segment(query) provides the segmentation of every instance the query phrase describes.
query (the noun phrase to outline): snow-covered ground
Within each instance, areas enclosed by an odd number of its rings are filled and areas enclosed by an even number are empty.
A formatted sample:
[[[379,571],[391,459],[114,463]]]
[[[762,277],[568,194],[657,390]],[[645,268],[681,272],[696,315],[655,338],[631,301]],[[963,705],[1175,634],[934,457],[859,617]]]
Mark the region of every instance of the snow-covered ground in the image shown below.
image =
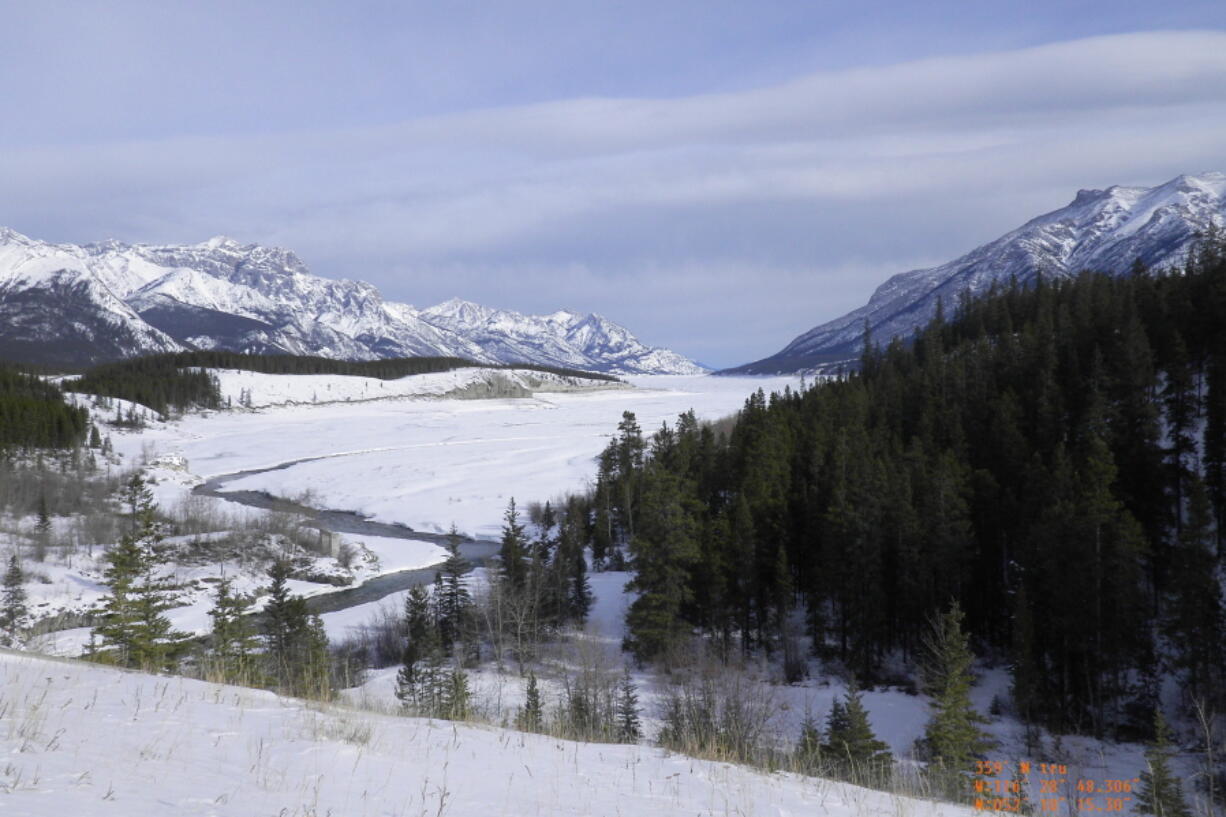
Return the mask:
[[[168,815],[323,817],[403,817],[427,814],[454,817],[545,815],[668,817],[679,815],[770,815],[780,817],[841,817],[971,815],[972,810],[904,798],[813,778],[763,773],[732,765],[697,760],[642,746],[584,744],[485,727],[403,718],[306,703],[263,692],[0,652],[0,736],[7,760],[0,772],[0,811],[6,814],[141,817]]]
[[[491,384],[531,391],[547,388],[552,391],[625,388],[623,384],[560,375],[532,370],[498,370],[476,367],[470,367],[387,380],[371,377],[324,375],[271,375],[241,370],[208,370],[216,377],[222,399],[227,405],[260,408],[272,406],[304,404],[315,405],[338,402],[353,402],[399,398],[443,397],[449,395],[461,395],[479,386]]]
[[[283,405],[254,411],[196,414],[115,439],[116,449],[134,456],[180,453],[193,473],[203,478],[275,466],[307,458],[317,459],[230,482],[226,490],[258,490],[289,498],[311,492],[313,505],[355,511],[384,522],[399,522],[419,530],[445,532],[454,522],[464,534],[496,537],[508,500],[513,496],[522,504],[550,499],[584,487],[595,473],[595,458],[613,435],[624,411],[634,412],[646,434],[692,408],[700,419],[715,419],[736,412],[758,387],[769,391],[800,384],[795,378],[746,378],[654,376],[629,379],[638,388],[575,392],[541,392],[530,398],[474,400],[396,400],[310,405],[310,396],[318,387],[305,380],[299,387],[302,405]],[[252,394],[285,393],[287,376],[252,375]]]
[[[796,381],[699,377],[645,377],[635,379],[636,388],[599,384],[534,372],[468,369],[385,381],[356,377],[217,372],[224,396],[264,408],[190,414],[166,423],[153,418],[140,430],[107,429],[105,422],[130,406],[114,399],[103,409],[95,399],[77,394],[72,398],[93,411],[113,443],[122,469],[141,465],[159,506],[168,513],[190,503],[195,511],[251,521],[266,513],[232,502],[191,493],[204,479],[311,457],[323,458],[229,483],[231,490],[256,489],[291,498],[304,497],[311,506],[355,511],[428,531],[446,531],[454,521],[463,532],[496,537],[507,500],[513,495],[524,505],[583,487],[594,471],[594,459],[616,428],[623,411],[635,411],[646,433],[692,407],[701,418],[716,418],[735,412],[756,388],[779,389]],[[38,577],[27,584],[35,617],[93,609],[108,591],[101,581],[105,542],[95,542],[65,558],[27,565]],[[174,566],[169,572],[184,589],[169,617],[182,632],[207,632],[214,582],[224,574],[239,592],[254,593],[267,582],[260,569],[232,561]],[[343,538],[360,553],[351,569],[342,570],[320,558],[317,572],[333,572],[357,585],[378,575],[440,563],[445,553],[438,545],[425,541],[348,534]],[[510,378],[522,388],[571,389],[512,399],[456,399],[443,397],[489,381],[490,377]],[[89,638],[88,628],[75,628],[44,635],[30,646],[59,655],[77,655]],[[368,607],[329,615],[325,620],[334,639],[361,626],[373,613]],[[304,596],[333,590],[328,584],[294,581],[290,589]],[[15,547],[20,537],[0,535],[0,546]],[[17,528],[32,529],[34,519],[13,520]]]

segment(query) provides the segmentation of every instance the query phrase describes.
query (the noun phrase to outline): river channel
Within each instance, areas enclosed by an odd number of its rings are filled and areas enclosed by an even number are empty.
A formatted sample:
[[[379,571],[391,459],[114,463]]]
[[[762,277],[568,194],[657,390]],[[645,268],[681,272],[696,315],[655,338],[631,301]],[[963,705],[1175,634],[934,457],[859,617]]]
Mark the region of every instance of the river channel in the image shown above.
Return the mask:
[[[341,534],[376,536],[408,540],[426,541],[446,546],[449,538],[446,534],[416,531],[404,525],[375,522],[351,511],[319,510],[260,491],[225,491],[225,485],[246,477],[287,468],[328,457],[310,457],[283,463],[267,468],[249,470],[217,476],[195,487],[194,493],[208,496],[260,509],[295,513],[311,517],[323,529]],[[309,611],[319,614],[333,612],[376,601],[414,586],[432,583],[439,568],[435,566],[398,571],[373,578],[359,585],[312,596],[306,600]],[[491,540],[465,538],[460,539],[459,550],[471,567],[481,566],[498,551],[499,544]]]

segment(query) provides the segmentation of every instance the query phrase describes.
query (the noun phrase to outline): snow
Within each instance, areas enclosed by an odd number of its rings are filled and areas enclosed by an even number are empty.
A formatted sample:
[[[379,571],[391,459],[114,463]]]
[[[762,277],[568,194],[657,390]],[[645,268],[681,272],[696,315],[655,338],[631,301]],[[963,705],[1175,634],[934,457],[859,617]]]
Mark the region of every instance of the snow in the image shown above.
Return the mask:
[[[646,435],[690,408],[702,419],[715,419],[736,412],[755,389],[778,390],[800,383],[794,378],[729,378],[670,376],[644,376],[630,379],[639,388],[567,393],[538,393],[532,398],[477,400],[393,400],[316,405],[285,405],[254,412],[224,412],[196,415],[115,440],[117,450],[181,454],[194,474],[206,478],[306,461],[229,482],[225,490],[256,490],[292,498],[309,491],[316,506],[358,512],[379,521],[404,524],[416,530],[446,532],[454,522],[468,536],[495,537],[500,531],[502,514],[512,495],[523,505],[582,489],[595,475],[595,459],[615,430],[624,410],[635,412]],[[340,385],[341,378],[332,378],[334,390],[359,390],[371,384]],[[303,397],[310,381],[300,381],[292,394]],[[264,391],[273,385],[252,387],[257,400]]]
[[[495,370],[487,368],[467,367],[444,372],[422,374],[389,380],[370,377],[300,374],[292,375],[274,375],[238,370],[209,370],[217,379],[222,398],[234,406],[261,408],[278,405],[331,403],[386,399],[398,397],[441,397],[477,384],[502,381],[527,389],[543,384],[552,384],[553,388],[617,388],[618,384],[605,381],[566,377],[528,370]]]
[[[245,317],[264,323],[268,329],[230,343],[241,347],[253,342],[299,353],[346,359],[371,359],[390,356],[449,355],[484,362],[530,362],[610,371],[699,373],[699,367],[672,351],[645,346],[621,326],[590,315],[585,318],[567,312],[535,317],[454,300],[420,312],[410,305],[385,302],[376,288],[364,282],[328,279],[310,275],[301,260],[288,250],[242,244],[223,237],[188,246],[129,245],[114,240],[83,246],[36,241],[6,229],[0,232],[0,283],[6,287],[35,289],[66,281],[86,283],[92,309],[104,309],[139,338],[140,345],[124,354],[179,349],[177,345],[137,315],[154,306],[173,310],[186,305]],[[192,345],[213,349],[217,341],[207,331],[192,339]],[[593,322],[593,331],[574,338],[571,330],[579,323]]]
[[[2,652],[0,656],[0,730],[8,759],[0,777],[5,812],[33,817],[69,814],[127,817],[154,815],[333,815],[349,817],[435,814],[462,817],[497,815],[623,815],[662,817],[680,814],[869,817],[873,815],[970,815],[969,809],[906,799],[835,783],[691,759],[642,746],[583,744],[483,727],[394,717],[282,698],[269,693]]]

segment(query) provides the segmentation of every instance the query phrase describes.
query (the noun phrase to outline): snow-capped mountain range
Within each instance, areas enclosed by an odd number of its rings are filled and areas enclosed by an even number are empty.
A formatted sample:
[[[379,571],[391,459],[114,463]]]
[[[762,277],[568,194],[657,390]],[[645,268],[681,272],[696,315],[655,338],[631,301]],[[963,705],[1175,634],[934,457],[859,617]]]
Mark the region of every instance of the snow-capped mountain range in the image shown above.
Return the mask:
[[[293,252],[218,237],[190,246],[131,245],[113,241],[83,245],[46,243],[0,227],[0,356],[45,364],[80,365],[144,354],[191,349],[223,349],[256,353],[292,353],[355,360],[424,355],[457,356],[485,363],[535,363],[616,373],[695,374],[704,369],[670,350],[645,346],[626,329],[598,315],[560,311],[539,317],[453,300],[425,310],[385,300],[374,286],[361,282],[328,279],[313,275]]]
[[[1153,188],[1114,186],[1104,190],[1080,190],[1070,205],[1038,217],[1000,238],[942,266],[896,274],[878,288],[864,307],[807,331],[771,357],[733,369],[729,373],[769,374],[834,368],[858,356],[867,320],[874,342],[884,344],[894,337],[907,337],[934,317],[939,301],[952,311],[961,293],[982,294],[995,284],[1005,286],[1014,279],[1023,284],[1038,276],[1067,277],[1088,269],[1115,274],[1127,272],[1138,259],[1151,269],[1179,265],[1203,233],[1226,224],[1226,174],[1211,172],[1194,176],[1183,175]]]

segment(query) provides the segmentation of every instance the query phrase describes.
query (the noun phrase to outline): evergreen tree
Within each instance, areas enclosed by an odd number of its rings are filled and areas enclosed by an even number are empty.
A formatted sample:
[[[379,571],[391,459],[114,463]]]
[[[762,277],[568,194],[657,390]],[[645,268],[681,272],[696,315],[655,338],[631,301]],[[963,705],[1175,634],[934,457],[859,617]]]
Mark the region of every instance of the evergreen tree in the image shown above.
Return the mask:
[[[1221,584],[1218,579],[1212,545],[1212,513],[1207,492],[1199,479],[1192,477],[1187,483],[1188,506],[1187,519],[1176,542],[1171,562],[1171,573],[1163,623],[1165,631],[1176,652],[1174,666],[1185,674],[1187,686],[1193,697],[1205,696],[1214,688],[1220,688],[1226,666],[1223,651],[1226,623]]]
[[[287,581],[291,573],[291,566],[287,560],[276,560],[268,571],[271,579],[270,598],[264,609],[264,625],[265,657],[270,667],[270,673],[278,686],[291,694],[310,697],[327,698],[332,695],[333,688],[327,638],[321,621],[318,616],[310,614],[304,598],[289,593]]]
[[[1173,754],[1170,730],[1160,710],[1155,709],[1154,722],[1155,736],[1145,753],[1147,769],[1140,774],[1140,784],[1135,807],[1139,813],[1150,814],[1160,817],[1192,817],[1184,798],[1180,781],[1170,766]]]
[[[924,668],[925,691],[931,696],[932,715],[925,729],[925,741],[928,752],[933,761],[948,770],[958,772],[969,769],[973,759],[989,748],[988,738],[978,726],[986,721],[973,707],[970,700],[973,677],[971,673],[974,657],[969,647],[969,640],[962,627],[964,613],[955,601],[934,623],[926,646],[928,655]]]
[[[686,570],[698,557],[695,526],[679,480],[659,465],[645,470],[643,480],[643,497],[638,531],[630,543],[636,573],[626,588],[639,593],[629,609],[626,620],[628,633],[626,646],[641,660],[657,657],[678,641],[686,628],[680,613],[692,594]]]
[[[874,735],[862,702],[862,693],[853,680],[843,701],[834,703],[828,722],[823,752],[846,772],[861,782],[880,779],[891,767],[893,759],[888,746]]]
[[[162,614],[172,607],[173,584],[159,576],[162,535],[151,505],[139,508],[135,532],[124,536],[105,556],[107,566],[103,575],[111,593],[103,599],[101,622],[93,628],[108,658],[123,666],[160,670],[169,669],[186,649],[188,635],[173,630],[170,621]]]
[[[504,522],[499,557],[499,566],[502,578],[515,590],[522,590],[527,582],[528,569],[526,560],[528,545],[524,527],[520,521],[514,498],[512,497],[504,514]]]
[[[0,637],[4,646],[12,647],[18,641],[20,632],[24,625],[28,615],[27,594],[24,588],[24,575],[16,556],[11,554],[3,579],[3,590],[0,596]]]
[[[817,772],[821,769],[823,737],[821,728],[810,711],[802,722],[800,734],[794,754],[797,766],[801,769],[810,773]],[[836,701],[835,706],[842,706]]]
[[[438,610],[438,627],[441,640],[449,651],[455,642],[461,639],[467,631],[472,609],[472,599],[463,582],[463,577],[470,568],[468,561],[459,553],[459,545],[460,537],[453,523],[447,544],[448,556],[443,564],[441,572],[442,580],[437,595],[436,602]]]
[[[252,604],[248,598],[234,593],[231,580],[223,578],[218,584],[213,608],[209,611],[212,627],[210,651],[217,671],[225,683],[250,681],[253,658],[259,642],[247,614]]]
[[[615,708],[615,715],[617,723],[617,738],[620,743],[637,743],[642,737],[638,695],[627,668],[624,672],[618,687]]]
[[[520,730],[528,732],[540,732],[543,725],[543,706],[536,675],[530,671],[528,676],[525,703],[517,719],[517,726]]]
[[[442,699],[442,710],[439,714],[443,718],[451,720],[465,720],[470,716],[471,694],[468,683],[467,675],[457,661],[452,666],[446,677],[446,686]]]

